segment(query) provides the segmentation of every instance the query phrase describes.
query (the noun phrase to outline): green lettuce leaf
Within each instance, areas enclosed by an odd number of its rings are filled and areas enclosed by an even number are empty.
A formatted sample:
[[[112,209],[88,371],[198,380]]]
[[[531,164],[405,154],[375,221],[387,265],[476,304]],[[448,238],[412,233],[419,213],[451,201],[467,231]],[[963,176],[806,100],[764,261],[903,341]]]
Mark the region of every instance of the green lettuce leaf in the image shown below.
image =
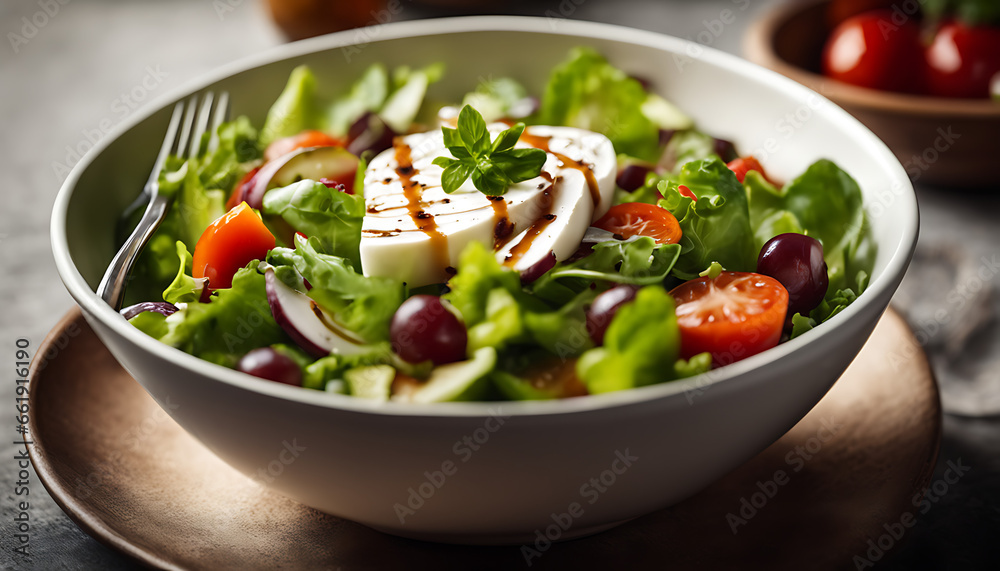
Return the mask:
[[[360,270],[360,258],[359,249],[362,222],[365,214],[365,204],[363,196],[348,194],[315,181],[303,180],[284,187],[270,190],[264,195],[263,210],[265,214],[279,216],[295,229],[319,241],[319,248],[322,252],[350,260],[355,270]]]
[[[191,302],[164,320],[166,332],[161,327],[133,320],[133,324],[164,343],[206,360],[229,367],[234,367],[241,356],[253,349],[288,342],[286,334],[274,320],[267,300],[263,275],[256,270],[259,263],[256,259],[235,274],[231,288],[216,290],[209,303]]]
[[[851,289],[841,289],[829,294],[818,307],[811,311],[808,316],[797,313],[792,318],[793,329],[790,338],[794,338],[825,322],[840,312],[856,300],[857,294]]]
[[[578,127],[604,134],[611,140],[617,152],[655,162],[659,154],[659,139],[658,128],[641,110],[648,96],[640,83],[609,63],[592,48],[579,47],[571,50],[569,59],[554,69],[543,93],[537,123]]]
[[[348,259],[324,253],[319,238],[312,237],[307,241],[296,235],[294,250],[286,248],[274,248],[268,255],[268,263],[274,266],[279,279],[292,286],[304,289],[298,279],[306,279],[312,288],[304,292],[324,309],[331,313],[339,324],[356,334],[368,343],[389,340],[389,325],[392,317],[406,296],[406,288],[403,283],[389,278],[364,276],[356,271]],[[295,269],[301,278],[291,280],[287,271],[280,271],[284,265]]]
[[[486,122],[495,121],[506,116],[511,107],[523,100],[527,97],[527,91],[520,83],[513,79],[506,77],[490,78],[480,83],[475,90],[465,95],[460,106],[470,105],[480,113]]]
[[[353,123],[367,112],[375,112],[384,104],[390,89],[388,72],[382,64],[376,63],[367,68],[360,78],[352,85],[348,93],[343,97],[335,101],[329,108],[329,128],[331,132],[340,135],[345,135]]]
[[[261,143],[265,146],[278,139],[296,135],[307,129],[322,129],[324,121],[317,95],[317,84],[315,76],[309,67],[301,65],[292,70],[284,89],[269,109],[261,133]]]
[[[664,198],[659,205],[670,210],[680,223],[682,232],[680,256],[672,270],[675,276],[684,280],[694,279],[714,262],[721,264],[726,270],[751,272],[756,270],[757,251],[754,246],[746,194],[736,176],[718,158],[688,162],[682,167],[676,179],[661,182],[658,187]],[[688,187],[697,197],[696,201],[679,194],[679,184]]]
[[[503,289],[512,296],[521,294],[520,278],[517,273],[501,266],[496,260],[494,254],[479,242],[471,242],[460,254],[456,274],[448,282],[451,291],[441,297],[447,301],[460,313],[467,327],[471,328],[487,319],[488,300],[493,290],[498,288]]]
[[[822,243],[829,273],[831,293],[848,288],[860,292],[863,288],[862,283],[872,271],[876,248],[871,236],[863,206],[861,190],[852,178],[831,161],[821,159],[809,167],[805,172],[782,189],[775,188],[754,171],[748,173],[745,182],[749,203],[751,223],[755,230],[754,242],[757,250],[773,236],[786,231],[796,231],[814,237]]]
[[[265,146],[278,139],[299,134],[305,130],[314,129],[327,132],[340,137],[346,136],[351,125],[366,112],[375,112],[398,133],[405,133],[420,111],[429,85],[440,79],[444,67],[437,64],[414,70],[403,66],[394,70],[391,79],[383,64],[374,64],[365,70],[346,92],[335,98],[330,98],[321,93],[314,75],[308,66],[299,66],[293,70],[285,87],[267,114],[260,140]]]
[[[179,261],[179,267],[174,280],[163,293],[163,300],[173,304],[195,302],[200,300],[206,284],[206,279],[196,279],[189,275],[192,270],[192,256],[188,251],[183,242],[177,241],[175,245]]]
[[[672,172],[679,172],[680,168],[692,161],[720,158],[716,152],[714,138],[695,129],[687,129],[676,132],[672,135],[664,150],[660,163]]]
[[[678,244],[656,244],[652,238],[639,236],[626,241],[611,240],[593,245],[592,253],[576,261],[559,263],[535,282],[532,286],[533,293],[547,302],[562,305],[596,282],[641,285],[661,284],[666,278],[677,261],[682,250]]]
[[[591,349],[582,355],[577,364],[577,374],[592,395],[654,384],[675,379],[678,375],[677,363],[680,349],[680,335],[673,298],[661,286],[647,286],[640,290],[633,302],[621,307],[611,322],[606,332],[603,346]],[[690,367],[681,366],[679,370],[690,373]]]

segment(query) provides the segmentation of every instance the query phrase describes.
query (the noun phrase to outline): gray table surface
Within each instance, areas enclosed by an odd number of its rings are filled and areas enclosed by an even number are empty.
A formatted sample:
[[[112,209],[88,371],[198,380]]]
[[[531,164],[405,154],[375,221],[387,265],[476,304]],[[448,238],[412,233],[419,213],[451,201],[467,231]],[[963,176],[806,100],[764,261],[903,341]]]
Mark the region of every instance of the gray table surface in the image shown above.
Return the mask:
[[[135,107],[216,67],[283,42],[262,4],[254,0],[100,1],[4,1],[0,6],[0,125],[5,130],[0,138],[0,249],[0,300],[0,339],[11,356],[16,338],[27,337],[35,347],[73,303],[56,275],[48,238],[48,221],[53,200],[68,167],[67,146],[77,147],[133,113]],[[944,438],[936,479],[942,477],[944,462],[960,460],[971,468],[876,566],[883,569],[994,569],[1000,560],[1000,423],[996,416],[1000,411],[1000,329],[995,279],[1000,229],[1000,191],[969,193],[940,188],[918,188],[923,223],[917,258],[895,301],[926,341],[942,383],[946,410],[963,413],[946,415]],[[16,464],[13,445],[7,443],[0,452],[1,504],[0,569],[132,569],[135,564],[84,534],[55,504],[31,473],[31,557],[15,554],[14,523]],[[656,1],[569,0],[517,4],[512,11],[543,16],[548,9],[574,18],[617,23],[692,39],[725,8],[736,8],[736,21],[711,43],[722,50],[739,53],[744,28],[776,0]],[[14,383],[10,374],[0,386],[0,428],[13,434]],[[405,2],[397,20],[439,15],[436,11]],[[141,102],[130,103],[122,97],[145,81],[150,88]],[[32,30],[25,19],[45,23]],[[53,14],[43,16],[46,5]]]

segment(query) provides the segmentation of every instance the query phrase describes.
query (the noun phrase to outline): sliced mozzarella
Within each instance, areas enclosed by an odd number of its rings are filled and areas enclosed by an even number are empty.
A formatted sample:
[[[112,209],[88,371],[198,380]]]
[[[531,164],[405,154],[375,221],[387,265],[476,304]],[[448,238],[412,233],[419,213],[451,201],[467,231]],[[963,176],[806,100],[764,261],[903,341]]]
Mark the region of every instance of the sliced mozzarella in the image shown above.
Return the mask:
[[[476,189],[469,179],[455,192],[447,195],[441,187],[441,168],[431,163],[438,156],[449,156],[440,130],[403,137],[413,169],[402,177],[398,171],[397,151],[391,148],[375,157],[366,171],[364,193],[368,213],[364,220],[360,249],[364,275],[396,278],[414,287],[447,280],[449,267],[457,266],[458,257],[467,244],[475,240],[493,246],[502,260],[523,236],[531,235],[530,228],[548,215],[556,216],[531,242],[530,250],[518,258],[515,269],[523,269],[552,250],[560,260],[573,253],[590,223],[609,209],[612,198],[617,159],[610,141],[602,135],[575,128],[534,126],[527,129],[517,147],[547,147],[548,157],[540,176],[511,186],[502,198],[494,201]],[[492,136],[508,127],[503,122],[489,125]],[[406,181],[418,185],[407,192],[403,186]]]

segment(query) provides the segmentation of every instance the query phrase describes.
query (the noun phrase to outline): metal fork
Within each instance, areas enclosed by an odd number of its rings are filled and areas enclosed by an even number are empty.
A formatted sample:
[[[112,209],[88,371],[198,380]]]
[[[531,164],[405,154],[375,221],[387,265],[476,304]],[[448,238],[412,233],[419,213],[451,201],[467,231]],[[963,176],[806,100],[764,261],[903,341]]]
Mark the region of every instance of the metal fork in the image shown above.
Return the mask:
[[[216,104],[213,92],[208,92],[204,96],[199,107],[197,95],[191,97],[188,103],[179,102],[175,105],[164,140],[149,177],[141,193],[125,212],[125,216],[129,216],[145,203],[147,208],[137,225],[115,256],[106,271],[97,289],[97,294],[114,309],[120,310],[128,276],[136,259],[165,216],[170,205],[169,199],[159,193],[159,175],[168,157],[172,155],[185,159],[194,158],[205,152],[214,152],[218,146],[218,128],[228,117],[228,94],[222,91]],[[203,148],[202,141],[206,132],[210,133],[207,145]]]

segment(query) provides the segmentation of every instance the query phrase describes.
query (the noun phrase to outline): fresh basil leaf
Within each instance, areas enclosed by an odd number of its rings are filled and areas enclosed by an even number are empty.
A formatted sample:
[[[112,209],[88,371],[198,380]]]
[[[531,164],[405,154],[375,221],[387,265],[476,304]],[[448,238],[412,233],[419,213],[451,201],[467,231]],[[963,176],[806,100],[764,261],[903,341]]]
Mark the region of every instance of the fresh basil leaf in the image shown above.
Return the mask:
[[[462,185],[469,177],[475,169],[475,164],[464,160],[460,161],[452,159],[452,163],[445,168],[441,178],[443,190],[447,193],[451,193],[459,189]],[[434,163],[437,164],[437,158]]]
[[[446,127],[442,127],[444,145],[454,154],[455,149],[465,149],[465,144],[462,137],[458,131],[459,130]]]
[[[526,148],[512,149],[492,154],[490,160],[496,167],[503,171],[507,178],[514,183],[525,181],[538,176],[542,167],[547,159],[547,154],[542,149]]]
[[[525,129],[524,123],[519,123],[500,133],[494,141],[491,148],[491,154],[494,155],[499,152],[507,151],[513,148]]]
[[[466,106],[460,112],[457,124],[459,133],[465,144],[464,146],[470,150],[474,156],[480,156],[488,149],[489,143],[489,137],[485,121],[479,113],[474,110],[471,106]]]
[[[488,196],[499,196],[506,193],[508,187],[514,183],[506,176],[505,172],[488,161],[484,160],[479,162],[472,174],[473,185]]]

